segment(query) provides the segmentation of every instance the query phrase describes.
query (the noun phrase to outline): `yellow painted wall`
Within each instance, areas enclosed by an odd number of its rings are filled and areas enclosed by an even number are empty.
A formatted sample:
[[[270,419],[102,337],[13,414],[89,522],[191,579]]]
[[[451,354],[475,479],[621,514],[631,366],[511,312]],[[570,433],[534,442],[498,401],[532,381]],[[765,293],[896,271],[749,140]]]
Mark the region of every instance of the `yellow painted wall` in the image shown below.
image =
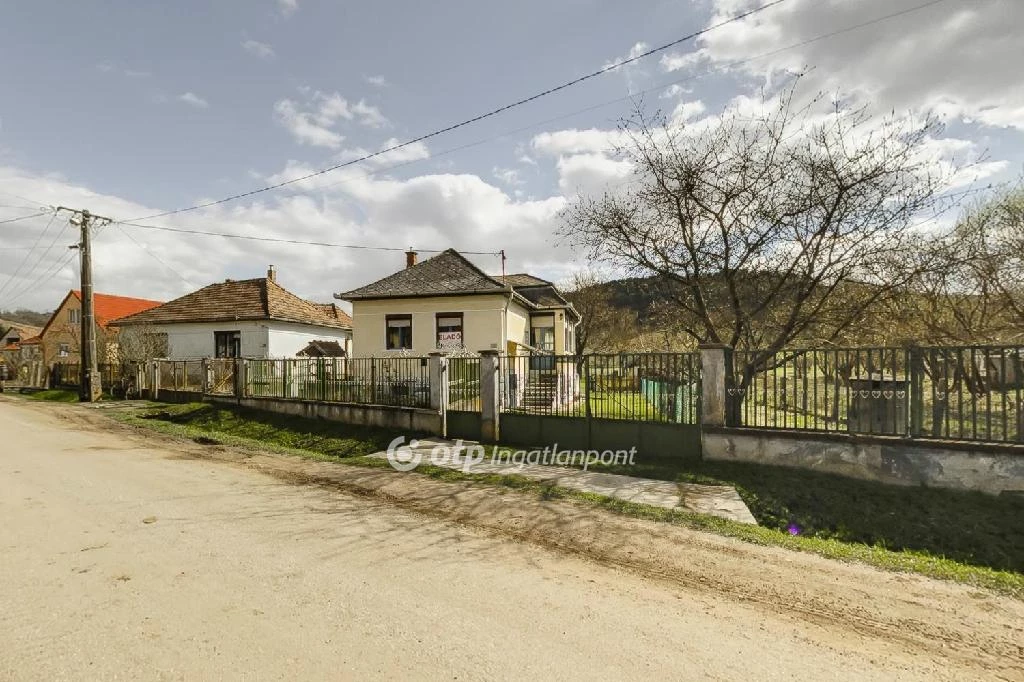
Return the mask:
[[[505,352],[505,338],[502,321],[507,299],[504,295],[490,295],[434,297],[364,301],[352,301],[353,331],[353,357],[381,357],[398,352],[386,350],[386,316],[394,314],[412,314],[412,336],[413,348],[408,352],[412,355],[422,356],[436,350],[436,313],[463,312],[463,343],[468,350],[476,352],[489,349]]]

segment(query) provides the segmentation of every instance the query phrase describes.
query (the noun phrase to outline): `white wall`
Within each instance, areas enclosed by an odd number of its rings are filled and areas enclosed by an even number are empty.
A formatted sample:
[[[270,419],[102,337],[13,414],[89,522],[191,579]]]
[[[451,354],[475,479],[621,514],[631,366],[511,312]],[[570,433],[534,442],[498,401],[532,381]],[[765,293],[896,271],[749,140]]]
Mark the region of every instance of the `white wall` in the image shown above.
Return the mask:
[[[268,357],[278,358],[293,357],[313,340],[338,341],[347,352],[351,353],[351,332],[344,330],[289,323],[271,322],[269,332],[269,346]]]
[[[234,322],[155,324],[146,329],[156,333],[166,333],[168,337],[168,358],[173,359],[188,359],[214,357],[215,353],[214,333],[218,331],[239,331],[241,339],[241,353],[243,357],[262,358],[273,358],[292,357],[312,340],[337,340],[347,349],[351,343],[349,331],[324,327],[272,321],[236,321]]]

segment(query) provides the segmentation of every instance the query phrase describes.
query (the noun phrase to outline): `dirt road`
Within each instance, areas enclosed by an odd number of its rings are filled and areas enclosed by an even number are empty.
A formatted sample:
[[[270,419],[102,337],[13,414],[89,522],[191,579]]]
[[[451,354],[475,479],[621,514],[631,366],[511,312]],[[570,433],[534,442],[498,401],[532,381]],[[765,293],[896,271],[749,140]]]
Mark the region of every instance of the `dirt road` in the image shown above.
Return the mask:
[[[1022,603],[974,589],[745,544],[573,507],[561,519],[557,542],[474,523],[472,515],[496,504],[510,524],[538,504],[537,519],[549,519],[559,506],[470,486],[457,489],[421,477],[339,468],[347,477],[387,477],[383,497],[306,484],[254,468],[335,466],[274,456],[203,459],[190,444],[157,442],[105,423],[81,408],[39,405],[0,397],[0,654],[0,679],[358,679],[373,678],[522,679],[1021,679]],[[630,534],[602,550],[604,564],[554,547],[595,531]],[[410,510],[426,485],[436,497],[431,514]],[[662,569],[653,571],[634,543],[657,549]],[[639,557],[634,566],[613,552]],[[757,592],[755,581],[772,584]]]

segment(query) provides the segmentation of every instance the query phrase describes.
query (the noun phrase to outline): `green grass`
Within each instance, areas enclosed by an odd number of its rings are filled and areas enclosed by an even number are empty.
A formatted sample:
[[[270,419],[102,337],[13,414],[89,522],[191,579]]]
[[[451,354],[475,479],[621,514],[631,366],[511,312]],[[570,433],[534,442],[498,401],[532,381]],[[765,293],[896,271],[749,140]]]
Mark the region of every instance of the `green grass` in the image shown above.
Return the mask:
[[[181,405],[165,405],[156,410],[149,410],[138,417],[142,420],[157,420],[185,427],[193,432],[190,437],[204,435],[227,436],[293,450],[314,451],[331,459],[361,456],[386,449],[397,434],[391,430],[374,427],[344,425],[323,420],[308,419],[248,409],[209,403],[189,403]]]
[[[671,523],[760,545],[783,547],[845,561],[855,561],[893,571],[909,572],[993,589],[1011,595],[1024,598],[1024,574],[1020,574],[1024,544],[1023,501],[976,494],[883,486],[839,477],[758,465],[704,462],[685,468],[665,463],[642,464],[630,468],[610,467],[605,470],[658,479],[706,483],[734,484],[762,526],[754,526],[675,509],[664,509],[561,488],[516,475],[474,474],[423,464],[415,473],[446,481],[466,481],[515,489],[545,499],[563,499],[633,517]],[[207,439],[228,445],[265,449],[322,460],[344,460],[347,464],[391,470],[387,460],[365,456],[385,448],[398,433],[391,430],[294,417],[222,405],[195,403],[183,405],[162,405],[110,415],[120,420],[178,437]],[[797,535],[789,533],[790,524],[800,527]]]
[[[47,390],[38,391],[27,394],[30,399],[34,400],[54,402],[77,402],[79,398],[78,390],[58,389],[45,389]]]
[[[605,471],[661,480],[702,483],[725,483],[735,486],[761,526],[814,538],[861,544],[888,549],[924,552],[963,563],[1024,573],[1024,496],[994,496],[983,493],[918,487],[898,487],[816,472],[750,463],[702,461],[683,463],[653,461],[632,466],[591,467]]]

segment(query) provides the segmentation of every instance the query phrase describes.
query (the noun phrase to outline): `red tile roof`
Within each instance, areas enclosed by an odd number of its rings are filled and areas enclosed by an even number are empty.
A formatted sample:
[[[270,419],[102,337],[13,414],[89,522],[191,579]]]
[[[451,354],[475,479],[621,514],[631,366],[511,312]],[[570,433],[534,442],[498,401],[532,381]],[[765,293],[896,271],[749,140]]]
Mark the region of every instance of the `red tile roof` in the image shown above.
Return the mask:
[[[94,293],[94,312],[97,324],[105,328],[109,322],[116,319],[148,310],[160,306],[164,302],[151,300],[128,297],[99,293]],[[72,290],[72,294],[81,301],[81,293],[77,290]]]

